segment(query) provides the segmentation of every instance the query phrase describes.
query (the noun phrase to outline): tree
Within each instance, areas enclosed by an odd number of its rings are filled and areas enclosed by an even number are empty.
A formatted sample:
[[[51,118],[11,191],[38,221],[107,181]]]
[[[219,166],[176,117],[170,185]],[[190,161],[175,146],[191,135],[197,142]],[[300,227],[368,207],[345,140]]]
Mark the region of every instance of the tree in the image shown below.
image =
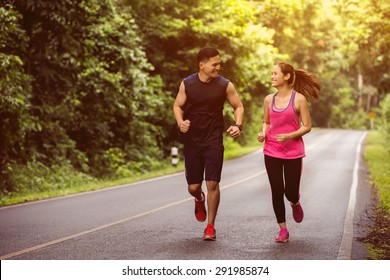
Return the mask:
[[[2,20],[6,22],[2,27],[2,41],[3,61],[7,62],[13,71],[5,71],[1,77],[2,93],[2,113],[13,113],[19,120],[19,134],[10,133],[18,123],[14,123],[8,129],[3,141],[8,146],[18,143],[26,156],[23,162],[20,153],[7,154],[9,162],[22,163],[29,160],[36,160],[49,165],[69,160],[75,168],[99,176],[115,172],[112,167],[116,161],[134,163],[139,169],[146,168],[150,161],[150,155],[157,159],[162,157],[159,147],[162,128],[156,125],[165,114],[161,114],[161,79],[150,75],[154,67],[148,62],[142,46],[138,28],[131,15],[117,12],[112,1],[85,0],[39,1],[8,1],[6,8],[2,8]],[[12,80],[13,84],[4,89],[7,80]],[[7,119],[2,118],[2,126]]]
[[[191,0],[193,1],[176,0],[172,1],[164,0],[138,1],[129,0],[120,2],[124,5],[129,4],[135,13],[137,23],[140,27],[149,61],[155,66],[155,73],[160,75],[164,83],[164,88],[172,97],[167,101],[170,109],[182,78],[197,71],[196,54],[201,47],[208,45],[213,46],[220,50],[223,63],[221,74],[230,79],[235,85],[242,98],[246,108],[245,123],[251,123],[255,117],[259,115],[261,103],[260,97],[264,95],[269,78],[270,70],[276,57],[280,56],[272,41],[273,32],[260,24],[256,23],[256,9],[250,1],[213,0],[207,1]],[[176,128],[172,116],[170,124],[172,133],[167,137],[167,143],[174,141]],[[232,121],[231,112],[227,111],[225,115],[226,124]],[[241,139],[242,143],[254,134],[246,134]]]
[[[362,40],[358,40],[359,50],[357,65],[363,76],[366,84],[375,86],[378,90],[379,95],[383,98],[385,94],[390,93],[390,58],[389,54],[390,50],[390,2],[382,0],[377,1],[371,0],[366,0],[361,8],[364,12],[356,14],[357,21],[362,22],[365,35]],[[378,106],[379,100],[373,105]]]
[[[8,186],[12,185],[12,181],[10,177],[10,163],[13,163],[17,157],[22,161],[26,161],[25,135],[31,131],[38,130],[39,126],[35,119],[29,117],[31,90],[31,78],[24,72],[24,64],[21,58],[25,54],[27,47],[27,37],[25,33],[18,24],[22,16],[15,11],[11,5],[5,5],[0,8],[0,130],[1,134],[0,139],[0,186]]]

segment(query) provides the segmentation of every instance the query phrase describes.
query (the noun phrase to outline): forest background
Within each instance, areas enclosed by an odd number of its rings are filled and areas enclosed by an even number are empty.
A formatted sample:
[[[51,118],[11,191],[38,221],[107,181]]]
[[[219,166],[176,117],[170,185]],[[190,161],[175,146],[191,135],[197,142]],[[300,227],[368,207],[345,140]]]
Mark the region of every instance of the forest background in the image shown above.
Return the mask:
[[[169,165],[171,148],[178,145],[176,124],[171,110],[181,79],[198,70],[195,57],[198,49],[209,44],[220,50],[223,63],[221,74],[233,82],[243,101],[245,108],[244,132],[238,143],[226,138],[226,145],[253,146],[262,121],[262,105],[264,97],[275,89],[270,88],[270,73],[275,62],[282,60],[315,73],[321,81],[322,87],[320,100],[310,105],[314,126],[338,128],[369,129],[373,122],[390,137],[390,70],[390,3],[385,0],[309,0],[268,0],[262,1],[224,0],[2,0],[0,7],[0,202],[24,191],[39,193],[48,189],[65,192],[67,188],[107,179],[124,178],[157,170]],[[233,122],[232,111],[226,107],[224,114],[226,125]]]

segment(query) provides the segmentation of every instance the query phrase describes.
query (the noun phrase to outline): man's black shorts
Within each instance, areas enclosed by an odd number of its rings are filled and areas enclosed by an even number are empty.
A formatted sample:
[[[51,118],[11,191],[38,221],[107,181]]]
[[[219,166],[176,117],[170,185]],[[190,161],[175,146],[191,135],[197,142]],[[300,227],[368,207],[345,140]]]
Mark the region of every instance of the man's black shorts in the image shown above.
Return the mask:
[[[204,180],[211,180],[215,181],[220,182],[223,163],[224,153],[224,147],[222,143],[214,143],[207,146],[201,147],[189,145],[184,145],[184,153],[185,169],[186,179],[188,184],[200,184]]]

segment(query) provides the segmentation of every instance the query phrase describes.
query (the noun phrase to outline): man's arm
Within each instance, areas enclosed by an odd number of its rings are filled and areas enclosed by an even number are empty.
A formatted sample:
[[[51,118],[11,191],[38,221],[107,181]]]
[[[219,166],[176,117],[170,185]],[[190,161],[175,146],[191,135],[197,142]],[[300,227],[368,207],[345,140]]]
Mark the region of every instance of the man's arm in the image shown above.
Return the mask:
[[[268,130],[270,125],[269,110],[270,105],[272,101],[272,94],[270,94],[265,97],[263,105],[264,114],[263,117],[263,123],[261,132],[258,135],[258,140],[259,142],[263,142],[265,140],[265,136]]]
[[[238,125],[243,125],[244,108],[239,96],[235,89],[234,85],[230,82],[229,82],[226,93],[227,95],[227,100],[234,110],[234,117],[235,123]],[[237,138],[240,134],[241,131],[239,127],[238,127],[234,125],[229,127],[227,131],[233,138]]]
[[[173,110],[176,121],[179,128],[182,133],[186,133],[189,129],[190,125],[190,121],[188,120],[183,120],[183,115],[184,113],[182,109],[186,101],[187,97],[185,91],[185,89],[184,82],[181,82],[179,89],[179,91],[177,95],[174,103]]]

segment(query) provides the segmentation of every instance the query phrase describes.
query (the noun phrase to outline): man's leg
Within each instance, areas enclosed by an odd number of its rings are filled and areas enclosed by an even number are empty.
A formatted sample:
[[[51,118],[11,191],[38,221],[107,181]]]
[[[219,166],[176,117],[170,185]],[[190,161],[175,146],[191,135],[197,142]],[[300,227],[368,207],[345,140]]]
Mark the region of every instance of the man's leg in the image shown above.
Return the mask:
[[[202,200],[202,192],[201,183],[199,184],[189,184],[188,187],[188,192],[194,197],[198,200]]]
[[[204,240],[216,240],[216,231],[214,227],[215,222],[219,204],[220,200],[220,189],[219,184],[221,177],[223,162],[224,147],[220,142],[207,148],[205,155],[205,179],[208,192],[207,196],[208,212],[208,224],[205,230]]]
[[[195,197],[195,216],[198,221],[201,222],[205,221],[207,217],[207,211],[205,207],[205,202],[206,198],[202,190],[201,185],[202,184],[189,184],[188,186],[188,190],[190,194],[194,197]]]
[[[216,240],[216,231],[214,225],[218,209],[220,198],[220,194],[219,183],[218,181],[210,180],[206,180],[206,184],[208,192],[207,194],[208,216],[208,223],[205,229],[203,239],[207,241],[208,240],[212,240],[210,241]]]
[[[208,224],[214,224],[215,222],[216,217],[220,200],[220,193],[219,182],[217,181],[207,180],[206,183],[207,188],[208,192],[207,196],[208,214]]]
[[[208,194],[207,193],[208,217],[208,224],[213,224],[214,226],[215,221],[220,200],[220,189],[219,182],[220,182],[223,163],[224,152],[224,148],[222,144],[218,143],[207,148],[205,155],[205,178]]]
[[[185,174],[188,186],[188,191],[195,199],[195,218],[200,222],[206,221],[207,213],[205,206],[205,197],[202,191],[202,187],[204,168],[204,162],[201,151],[199,148],[187,145],[184,145]]]

